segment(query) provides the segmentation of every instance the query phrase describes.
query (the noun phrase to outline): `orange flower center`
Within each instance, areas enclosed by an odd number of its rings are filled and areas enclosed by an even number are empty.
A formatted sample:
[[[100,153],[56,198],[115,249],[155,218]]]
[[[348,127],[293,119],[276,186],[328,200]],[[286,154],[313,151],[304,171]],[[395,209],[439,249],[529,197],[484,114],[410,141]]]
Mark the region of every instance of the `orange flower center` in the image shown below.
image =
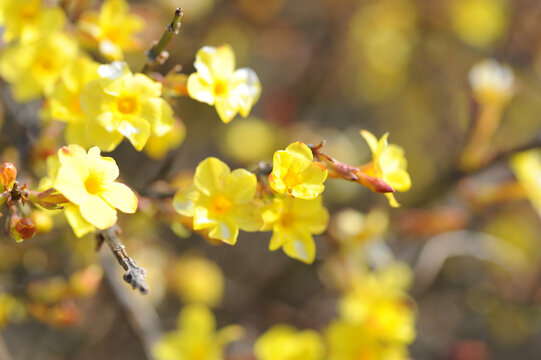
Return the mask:
[[[90,174],[90,175],[86,180],[84,183],[85,188],[88,193],[93,195],[99,193],[101,190],[101,183],[100,179],[96,176],[92,174]]]
[[[226,95],[227,91],[227,85],[225,81],[223,81],[219,80],[214,83],[214,93],[216,97],[220,97]]]
[[[137,109],[138,105],[137,99],[133,96],[126,96],[128,97],[123,97],[118,100],[117,103],[117,107],[119,112],[123,114],[130,114],[134,113]]]
[[[301,181],[298,173],[295,172],[290,170],[291,171],[288,171],[286,175],[283,179],[283,181],[287,188],[291,188],[299,184]]]
[[[225,197],[221,195],[219,195],[213,199],[211,205],[211,210],[213,213],[222,215],[227,212],[232,205],[231,201]]]

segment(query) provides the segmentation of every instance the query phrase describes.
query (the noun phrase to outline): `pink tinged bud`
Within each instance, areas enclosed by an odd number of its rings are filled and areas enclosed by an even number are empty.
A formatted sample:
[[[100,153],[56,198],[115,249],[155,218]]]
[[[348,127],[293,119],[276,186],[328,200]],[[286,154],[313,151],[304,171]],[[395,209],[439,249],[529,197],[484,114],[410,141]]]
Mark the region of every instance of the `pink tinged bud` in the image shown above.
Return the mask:
[[[36,227],[33,221],[29,218],[23,218],[13,217],[11,221],[10,231],[12,237],[18,242],[25,240],[31,239],[35,235],[36,231]]]
[[[17,170],[15,166],[11,163],[5,163],[1,166],[0,171],[0,183],[6,187],[11,188],[16,178],[17,174]]]
[[[370,189],[371,191],[379,193],[394,193],[395,191],[394,189],[380,178],[370,176],[360,171],[357,171],[356,174],[358,177],[357,182]]]
[[[65,196],[58,192],[54,188],[50,188],[40,193],[34,192],[30,192],[29,196],[29,200],[35,204],[37,204],[44,208],[51,210],[60,209],[64,208],[60,205],[70,202]]]

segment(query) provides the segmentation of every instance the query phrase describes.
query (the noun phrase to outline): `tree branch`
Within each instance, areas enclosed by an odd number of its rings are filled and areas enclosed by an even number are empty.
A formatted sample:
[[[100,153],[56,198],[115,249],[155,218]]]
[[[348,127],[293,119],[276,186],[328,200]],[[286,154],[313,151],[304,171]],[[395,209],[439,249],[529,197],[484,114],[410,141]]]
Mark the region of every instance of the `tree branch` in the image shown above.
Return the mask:
[[[107,229],[99,231],[96,236],[98,243],[97,248],[98,250],[105,241],[115,256],[119,264],[123,267],[126,272],[124,274],[123,279],[132,286],[133,289],[138,289],[143,294],[147,294],[149,290],[149,287],[145,280],[147,272],[144,268],[137,266],[136,261],[130,258],[118,236],[120,229],[117,225],[115,225]]]
[[[167,51],[165,50],[167,46],[173,35],[178,34],[180,29],[183,12],[181,8],[177,8],[171,23],[166,27],[166,29],[158,42],[155,42],[151,49],[146,52],[147,59],[146,63],[141,71],[143,73],[148,73],[152,68],[158,64],[163,64],[167,59],[169,55]]]

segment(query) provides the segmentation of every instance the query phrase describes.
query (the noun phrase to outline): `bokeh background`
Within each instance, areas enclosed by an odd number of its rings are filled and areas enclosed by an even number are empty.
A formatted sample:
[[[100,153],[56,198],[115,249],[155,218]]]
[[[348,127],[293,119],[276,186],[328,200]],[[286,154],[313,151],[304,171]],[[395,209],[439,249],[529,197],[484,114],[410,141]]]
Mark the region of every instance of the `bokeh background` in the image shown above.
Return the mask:
[[[146,29],[138,35],[143,49],[160,36],[177,6],[184,8],[182,31],[169,44],[170,59],[156,70],[165,73],[178,63],[186,74],[192,73],[195,53],[204,45],[230,44],[235,51],[237,66],[254,68],[263,86],[262,96],[249,117],[222,124],[214,108],[187,98],[174,99],[175,112],[186,125],[186,137],[182,145],[158,161],[124,143],[112,155],[119,165],[123,180],[142,195],[175,189],[206,156],[217,156],[234,168],[255,169],[258,161],[271,161],[273,152],[296,140],[315,144],[325,139],[326,153],[349,164],[360,164],[370,160],[370,153],[358,130],[367,129],[379,136],[389,131],[389,141],[404,147],[413,184],[411,191],[397,196],[403,207],[391,210],[384,197],[370,192],[358,184],[329,180],[324,200],[332,215],[330,230],[317,238],[317,261],[309,266],[267,248],[269,234],[242,233],[236,246],[211,244],[186,230],[164,202],[142,198],[140,214],[120,219],[127,251],[149,272],[150,295],[143,297],[121,281],[121,272],[106,248],[97,253],[93,237],[77,239],[60,223],[51,232],[19,245],[6,238],[0,241],[0,291],[29,299],[32,305],[0,305],[0,322],[6,318],[1,308],[11,308],[9,320],[2,331],[3,346],[13,359],[148,359],[148,347],[164,332],[175,328],[178,313],[186,301],[181,278],[196,276],[198,264],[185,265],[189,255],[212,260],[207,282],[224,291],[214,308],[218,326],[241,324],[247,335],[228,349],[228,359],[252,359],[252,342],[273,323],[288,323],[300,328],[322,329],[336,314],[337,290],[329,279],[326,259],[333,253],[340,234],[365,232],[368,223],[365,213],[377,211],[379,228],[368,242],[381,251],[411,265],[414,276],[410,293],[417,305],[416,340],[410,347],[410,359],[486,360],[491,359],[538,359],[541,351],[541,224],[539,214],[524,196],[508,195],[515,179],[507,161],[513,151],[538,139],[541,129],[541,2],[534,0],[165,0],[129,2],[133,11],[146,19]],[[478,171],[458,172],[457,164],[475,117],[476,105],[467,76],[473,64],[490,57],[509,65],[515,74],[516,92],[505,108],[490,148],[504,155]],[[37,115],[39,102],[17,104],[5,82],[0,90],[3,102],[2,157],[24,168],[30,184],[40,171],[36,153],[63,142],[56,130],[42,126]],[[99,3],[91,1],[63,1],[75,19],[79,10]],[[131,69],[141,68],[146,60],[142,51],[126,54]]]

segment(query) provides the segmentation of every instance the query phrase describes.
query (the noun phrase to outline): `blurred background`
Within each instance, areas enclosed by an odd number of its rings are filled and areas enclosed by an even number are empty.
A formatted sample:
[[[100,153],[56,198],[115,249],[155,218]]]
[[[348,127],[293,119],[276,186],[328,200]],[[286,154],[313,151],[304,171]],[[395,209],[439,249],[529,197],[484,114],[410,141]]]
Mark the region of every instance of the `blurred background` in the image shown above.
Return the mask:
[[[519,150],[539,147],[541,124],[541,2],[533,0],[182,0],[130,1],[131,11],[143,17],[147,27],[138,35],[142,49],[125,54],[131,69],[140,69],[146,61],[143,51],[162,33],[177,6],[184,9],[182,29],[169,45],[170,59],[155,70],[164,74],[180,63],[183,73],[192,74],[195,54],[202,46],[230,44],[235,51],[237,67],[250,67],[258,74],[264,92],[248,118],[237,117],[229,124],[221,123],[214,108],[185,97],[170,100],[186,128],[184,143],[158,160],[124,143],[111,154],[119,164],[122,180],[143,195],[177,188],[206,156],[216,156],[235,168],[255,169],[259,161],[271,161],[273,152],[295,141],[315,144],[325,139],[325,153],[354,166],[370,161],[370,151],[358,131],[366,128],[379,137],[389,131],[389,141],[404,148],[413,185],[410,191],[396,195],[403,207],[391,210],[385,198],[357,184],[330,179],[323,199],[332,216],[328,232],[316,237],[317,261],[310,266],[268,249],[269,233],[242,233],[236,246],[212,244],[185,228],[167,202],[142,196],[138,215],[121,217],[122,237],[130,255],[149,272],[150,295],[142,296],[121,281],[121,270],[106,248],[97,253],[92,235],[77,240],[57,215],[53,230],[19,245],[6,238],[0,241],[0,322],[6,359],[151,359],[149,349],[162,333],[176,329],[178,313],[197,290],[213,310],[218,328],[237,323],[245,328],[245,336],[227,349],[227,359],[253,359],[252,346],[257,337],[275,323],[288,323],[300,329],[323,330],[336,315],[341,270],[334,265],[336,255],[348,256],[343,244],[352,241],[363,245],[363,256],[349,260],[377,268],[378,259],[391,257],[410,265],[413,276],[409,293],[414,302],[416,339],[409,347],[410,359],[486,360],[491,359],[538,359],[541,348],[541,217],[524,192],[516,191],[516,178],[507,161]],[[44,171],[38,158],[64,141],[53,126],[43,126],[37,115],[41,102],[18,104],[12,99],[8,85],[2,82],[3,124],[0,146],[3,161],[15,161],[31,185]],[[461,157],[484,105],[476,96],[469,70],[487,57],[507,65],[515,75],[512,94],[500,108],[497,127],[490,141],[491,160],[473,168],[461,167]],[[83,8],[100,6],[98,1],[62,1],[73,20]]]

